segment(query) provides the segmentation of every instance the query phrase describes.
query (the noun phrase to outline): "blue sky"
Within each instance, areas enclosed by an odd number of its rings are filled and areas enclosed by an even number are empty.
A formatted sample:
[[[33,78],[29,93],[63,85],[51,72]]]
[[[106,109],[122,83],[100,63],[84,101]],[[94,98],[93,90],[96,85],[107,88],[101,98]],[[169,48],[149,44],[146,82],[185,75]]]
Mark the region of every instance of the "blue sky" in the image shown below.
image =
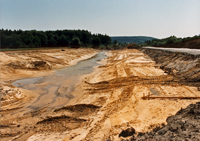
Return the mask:
[[[16,29],[29,30],[33,29],[40,30],[74,29],[83,29],[91,31],[93,33],[97,33],[106,34],[112,36],[150,36],[160,38],[162,38],[174,35],[178,37],[184,37],[198,35],[200,34],[200,0],[0,0],[0,27],[6,29]]]

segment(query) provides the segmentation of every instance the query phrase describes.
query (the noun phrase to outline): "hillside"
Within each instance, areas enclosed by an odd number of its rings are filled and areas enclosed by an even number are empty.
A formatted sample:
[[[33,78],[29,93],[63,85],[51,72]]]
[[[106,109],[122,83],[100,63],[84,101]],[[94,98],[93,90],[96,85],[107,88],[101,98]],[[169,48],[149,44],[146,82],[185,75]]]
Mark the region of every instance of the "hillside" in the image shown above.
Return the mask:
[[[112,36],[111,38],[112,42],[115,40],[117,40],[118,43],[132,43],[141,44],[145,42],[146,41],[156,39],[156,38],[145,36]]]
[[[181,42],[168,44],[164,45],[164,47],[168,47],[179,48],[187,48],[196,49],[200,49],[200,38],[196,39],[192,39],[187,41],[183,41]]]
[[[200,35],[196,35],[192,37],[178,38],[175,36],[171,36],[166,38],[160,39],[155,39],[151,41],[146,41],[145,44],[147,46],[161,47],[174,48],[187,48],[196,49],[200,49]]]

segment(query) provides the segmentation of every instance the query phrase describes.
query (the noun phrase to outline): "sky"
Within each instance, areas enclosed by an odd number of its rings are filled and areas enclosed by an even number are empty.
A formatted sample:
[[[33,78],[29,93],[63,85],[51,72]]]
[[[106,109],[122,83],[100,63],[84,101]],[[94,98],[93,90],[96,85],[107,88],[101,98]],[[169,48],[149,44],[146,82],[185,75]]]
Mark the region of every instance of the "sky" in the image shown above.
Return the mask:
[[[149,36],[159,38],[164,38],[173,35],[179,37],[186,37],[200,34],[200,0],[0,0],[0,27],[4,29],[10,29],[34,30],[32,29],[47,31],[45,30],[82,29],[90,31],[94,33],[106,34],[110,36]]]

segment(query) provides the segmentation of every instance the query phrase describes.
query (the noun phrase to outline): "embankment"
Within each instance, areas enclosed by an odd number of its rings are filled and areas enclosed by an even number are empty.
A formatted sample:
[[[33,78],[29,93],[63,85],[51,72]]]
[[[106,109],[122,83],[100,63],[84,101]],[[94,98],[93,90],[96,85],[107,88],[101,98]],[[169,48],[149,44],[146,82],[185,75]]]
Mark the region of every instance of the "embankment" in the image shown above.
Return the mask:
[[[190,140],[199,140],[200,135],[199,130],[200,132],[200,102],[195,103],[197,104],[192,104],[187,107],[187,108],[179,110],[175,115],[168,117],[166,121],[168,123],[167,124],[160,127],[157,127],[150,131],[145,133],[138,133],[137,137],[133,137],[129,139],[125,140],[128,141],[133,139],[136,140]],[[162,69],[170,74],[174,75],[177,78],[186,82],[190,83],[192,82],[199,86],[200,74],[200,54],[196,51],[192,53],[192,50],[184,51],[179,50],[179,52],[175,51],[177,49],[172,49],[171,51],[166,49],[150,48],[143,48],[142,51],[154,60],[158,64],[159,64]],[[199,87],[198,90],[200,90]]]
[[[146,47],[141,49],[143,53],[147,54],[150,58],[156,62],[160,67],[162,69],[169,74],[174,75],[175,77],[188,82],[195,82],[195,83],[200,81],[200,51],[196,50],[178,49],[168,49],[160,48]]]

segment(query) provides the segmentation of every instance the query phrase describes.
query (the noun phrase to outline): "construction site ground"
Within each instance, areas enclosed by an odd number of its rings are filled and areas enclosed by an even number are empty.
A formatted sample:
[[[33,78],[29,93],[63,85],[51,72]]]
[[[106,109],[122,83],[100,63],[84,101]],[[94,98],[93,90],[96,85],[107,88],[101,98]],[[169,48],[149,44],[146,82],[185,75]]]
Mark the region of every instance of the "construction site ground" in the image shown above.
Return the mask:
[[[150,131],[154,128],[166,124],[166,119],[170,116],[175,115],[180,109],[184,108],[193,103],[200,101],[199,99],[179,99],[178,97],[200,97],[200,92],[196,86],[188,85],[177,78],[164,72],[155,62],[142,52],[136,49],[130,49],[110,51],[105,52],[108,57],[98,62],[102,65],[95,67],[92,73],[81,76],[77,82],[75,87],[72,92],[73,98],[67,101],[65,106],[52,108],[48,103],[44,106],[36,108],[38,109],[27,110],[30,105],[39,97],[41,91],[28,90],[16,87],[11,85],[14,80],[28,77],[50,75],[54,73],[52,69],[74,65],[77,61],[89,58],[100,51],[89,49],[66,49],[64,50],[46,50],[38,52],[22,53],[24,52],[7,52],[1,53],[7,60],[1,59],[1,77],[2,83],[1,92],[1,140],[7,140],[11,139],[16,140],[26,140],[30,141],[39,140],[56,140],[54,141],[63,140],[120,140],[126,137],[118,135],[124,130],[131,127],[135,129],[136,133]],[[65,89],[72,80],[63,81],[57,90],[59,91],[59,95],[65,95]],[[157,97],[177,97],[170,99],[143,99],[144,96]],[[42,65],[37,65],[38,61],[43,61]],[[55,91],[52,86],[48,91]],[[53,96],[56,93],[51,93],[48,98]],[[46,85],[44,81],[40,86]],[[59,80],[55,79],[56,84]]]

